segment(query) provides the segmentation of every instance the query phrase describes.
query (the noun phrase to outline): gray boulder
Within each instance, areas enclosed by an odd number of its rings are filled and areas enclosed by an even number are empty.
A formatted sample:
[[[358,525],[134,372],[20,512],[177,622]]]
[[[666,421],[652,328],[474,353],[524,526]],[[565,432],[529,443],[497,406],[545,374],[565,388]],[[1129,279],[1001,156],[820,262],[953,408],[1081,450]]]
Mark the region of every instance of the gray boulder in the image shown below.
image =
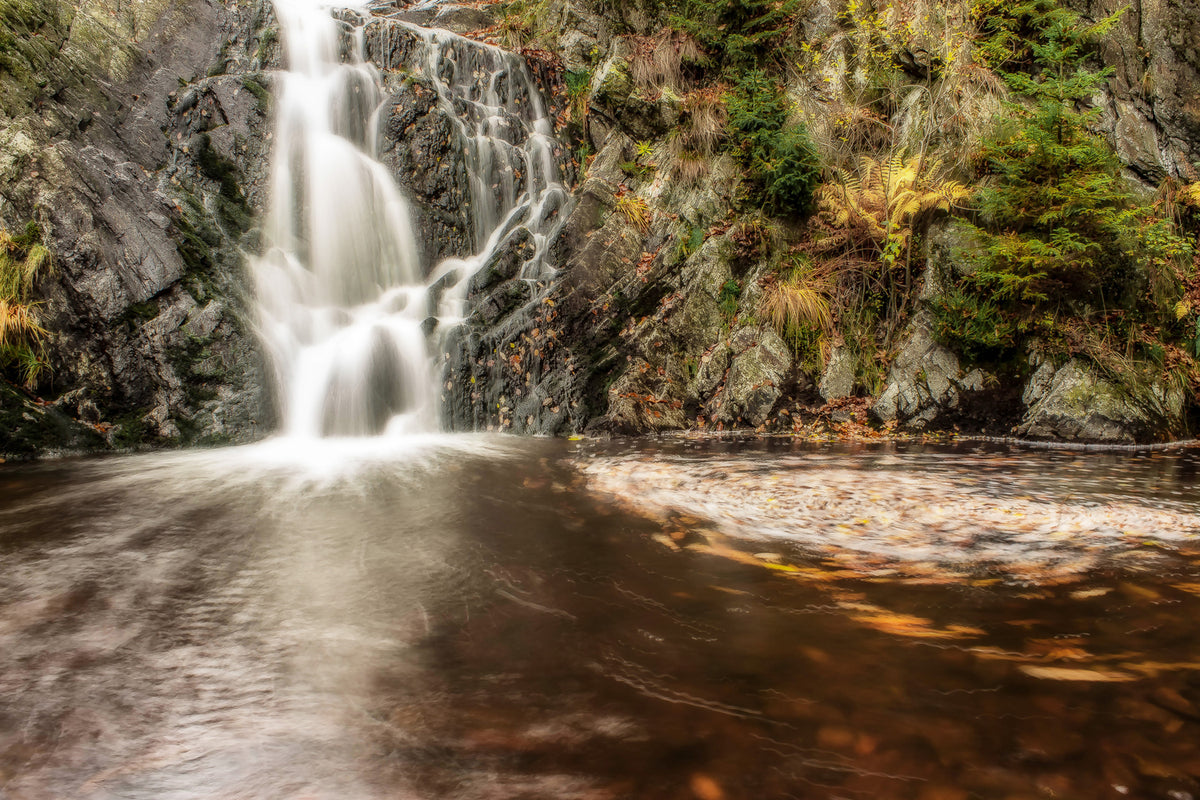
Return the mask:
[[[908,429],[922,430],[944,414],[957,410],[964,395],[983,390],[984,374],[977,369],[964,374],[957,356],[934,339],[932,332],[932,316],[926,309],[916,315],[898,355],[890,368],[884,390],[870,410],[882,422],[897,421]]]
[[[730,342],[731,362],[723,388],[709,404],[711,418],[716,422],[728,425],[747,425],[756,427],[764,423],[782,394],[786,377],[792,365],[791,350],[775,331],[767,326],[752,328],[744,328],[736,332]]]
[[[1093,369],[1073,358],[1059,368],[1048,362],[1041,363],[1028,382],[1023,400],[1028,409],[1017,433],[1031,438],[1104,443],[1132,444],[1156,435],[1177,435],[1182,429],[1184,397],[1180,390],[1165,390],[1161,385],[1130,391],[1098,376]]]

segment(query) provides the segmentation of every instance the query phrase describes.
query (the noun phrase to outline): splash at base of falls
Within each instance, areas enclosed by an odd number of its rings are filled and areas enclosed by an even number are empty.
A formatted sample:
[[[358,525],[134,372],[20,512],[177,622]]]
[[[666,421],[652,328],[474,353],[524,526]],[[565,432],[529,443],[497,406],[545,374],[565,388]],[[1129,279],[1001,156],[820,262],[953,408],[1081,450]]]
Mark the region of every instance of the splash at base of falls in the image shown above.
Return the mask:
[[[271,180],[272,206],[266,224],[267,252],[255,262],[261,329],[275,368],[284,435],[305,438],[419,433],[438,429],[438,369],[429,338],[462,321],[470,280],[515,228],[524,227],[531,235],[533,254],[521,267],[521,276],[532,281],[549,275],[546,252],[568,199],[554,154],[553,129],[529,70],[519,56],[451,34],[305,0],[279,0],[276,4],[290,68],[281,76]],[[379,157],[380,113],[388,106],[387,77],[398,68],[422,72],[436,92],[439,112],[452,123],[468,174],[473,252],[433,265],[421,264],[410,204]],[[380,25],[379,36],[404,35],[415,45],[406,64],[368,61],[364,29]]]

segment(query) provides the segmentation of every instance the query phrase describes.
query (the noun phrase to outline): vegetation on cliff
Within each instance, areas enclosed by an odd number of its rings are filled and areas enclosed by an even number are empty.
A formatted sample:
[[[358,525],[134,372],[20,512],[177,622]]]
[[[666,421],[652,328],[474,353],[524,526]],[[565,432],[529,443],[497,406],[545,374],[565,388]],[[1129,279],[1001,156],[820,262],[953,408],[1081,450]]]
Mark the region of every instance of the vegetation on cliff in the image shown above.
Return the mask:
[[[647,198],[645,217],[680,219],[672,232],[680,260],[692,257],[714,235],[732,240],[735,299],[725,317],[737,327],[767,322],[792,346],[796,363],[814,387],[837,349],[851,365],[854,394],[878,395],[916,328],[925,328],[969,370],[980,366],[987,381],[1021,386],[1041,363],[1073,363],[1093,372],[1136,406],[1168,395],[1193,397],[1200,382],[1200,286],[1195,267],[1200,187],[1189,165],[1168,167],[1160,185],[1146,184],[1147,171],[1130,172],[1117,154],[1106,92],[1114,70],[1104,67],[1101,48],[1117,34],[1124,10],[1092,20],[1058,0],[987,0],[815,3],[798,0],[670,0],[664,3],[598,0],[615,36],[605,51],[591,50],[571,83],[573,120],[597,109],[638,141],[638,153],[656,153],[652,169],[641,155],[627,163],[628,185],[619,192],[623,209]],[[519,0],[506,6],[505,26],[522,30],[523,42],[556,50],[564,40],[546,24],[556,0]],[[576,125],[584,159],[603,144],[593,130]],[[623,100],[611,77],[623,69],[633,78],[633,96]],[[712,171],[727,158],[738,172],[729,191]],[[717,191],[722,207],[685,208],[707,191]],[[690,194],[661,190],[663,178],[698,188]],[[955,246],[931,249],[929,242],[949,229]],[[1180,418],[1163,422],[1165,435],[1182,433]],[[646,263],[656,236],[647,230]]]
[[[29,389],[34,387],[47,366],[42,345],[48,333],[39,322],[36,305],[31,298],[34,282],[52,267],[50,252],[41,242],[41,230],[32,221],[21,234],[14,236],[0,229],[0,375],[14,377]]]
[[[1176,369],[1179,381],[1195,379],[1194,353],[1182,349],[1187,333],[1177,310],[1192,269],[1193,245],[1176,216],[1164,213],[1164,204],[1137,198],[1111,148],[1094,130],[1100,109],[1084,105],[1112,71],[1087,69],[1087,47],[1113,27],[1119,14],[1087,26],[1075,13],[1043,0],[995,12],[985,23],[994,31],[989,47],[1015,97],[1005,103],[1005,118],[979,150],[981,185],[974,198],[980,251],[972,255],[973,271],[962,277],[953,291],[935,302],[940,336],[977,361],[1015,356],[1033,347],[1054,355],[1083,356],[1121,380],[1136,380],[1139,367],[1149,374]],[[1022,33],[1013,50],[1013,31]]]

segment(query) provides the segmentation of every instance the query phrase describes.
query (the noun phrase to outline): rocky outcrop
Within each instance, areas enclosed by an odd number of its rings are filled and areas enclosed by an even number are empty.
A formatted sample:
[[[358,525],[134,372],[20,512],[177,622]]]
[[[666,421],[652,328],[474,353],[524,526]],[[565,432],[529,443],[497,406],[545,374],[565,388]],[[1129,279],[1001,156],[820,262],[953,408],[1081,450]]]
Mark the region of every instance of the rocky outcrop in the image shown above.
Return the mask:
[[[852,396],[855,390],[856,376],[856,369],[855,357],[851,349],[843,345],[831,347],[830,357],[822,373],[818,388],[820,396],[827,402],[838,400]]]
[[[267,81],[258,71],[273,55],[265,4],[234,12],[210,3],[89,4],[84,8],[54,0],[31,0],[24,22],[29,33],[22,59],[8,64],[0,82],[5,117],[0,120],[0,223],[10,229],[36,220],[55,256],[56,271],[36,286],[42,320],[52,334],[48,347],[51,377],[36,390],[62,414],[93,426],[112,447],[150,442],[243,441],[269,427],[264,408],[262,367],[248,322],[244,252],[256,248],[252,214],[260,206],[259,185],[265,173]],[[19,435],[0,425],[0,452],[20,450]],[[55,51],[36,48],[40,36],[58,44]],[[50,76],[49,81],[25,82],[29,73]],[[67,448],[85,441],[70,437],[57,445]]]
[[[1168,390],[1161,386],[1150,386],[1133,389],[1119,386],[1098,376],[1093,368],[1073,359],[1058,367],[1048,361],[1042,362],[1031,376],[1022,399],[1028,410],[1018,430],[1019,435],[1037,439],[1131,444],[1152,438],[1178,436],[1183,430],[1184,393],[1179,389]]]
[[[663,175],[641,182],[636,191],[621,166],[632,158],[633,142],[613,131],[576,193],[578,200],[552,248],[551,259],[561,270],[547,286],[505,277],[507,271],[486,265],[472,285],[472,314],[465,325],[452,332],[447,347],[446,403],[451,427],[559,434],[589,430],[633,434],[695,427],[760,427],[796,383],[792,351],[771,328],[750,321],[765,265],[741,262],[728,233],[709,233],[690,254],[679,245],[681,230],[705,230],[722,210],[718,188],[733,180],[732,164],[718,162],[707,180],[682,188]],[[656,213],[645,230],[622,210],[646,195],[679,210],[679,214]],[[512,236],[513,247],[523,247],[523,237]]]
[[[260,249],[254,216],[263,208],[269,134],[265,122],[279,49],[267,3],[142,2],[133,6],[102,0],[82,7],[59,0],[21,0],[0,11],[0,225],[12,228],[38,221],[57,257],[57,272],[36,286],[44,321],[55,333],[49,352],[53,373],[34,398],[6,386],[0,396],[0,453],[45,448],[251,439],[270,426],[268,385],[249,321],[246,255]],[[538,7],[539,46],[553,36],[554,54],[530,54],[531,66],[574,145],[597,153],[576,186],[568,217],[548,251],[556,273],[538,282],[521,277],[521,268],[544,243],[520,226],[504,233],[504,243],[470,282],[467,320],[457,328],[432,332],[447,364],[443,384],[447,427],[558,434],[588,430],[641,433],[692,427],[761,428],[805,392],[835,405],[862,390],[856,356],[836,345],[816,387],[787,343],[757,319],[760,282],[770,267],[736,241],[728,223],[740,175],[729,157],[714,157],[703,175],[684,181],[666,166],[666,139],[685,113],[677,93],[648,91],[633,81],[634,41],[617,34],[657,32],[659,8],[636,1],[605,10],[580,0],[552,0]],[[1182,399],[1154,387],[1137,400],[1078,361],[1003,378],[970,368],[935,339],[930,311],[917,309],[895,350],[873,415],[915,431],[951,426],[999,399],[1026,436],[1127,441],[1181,429]],[[478,250],[464,150],[456,124],[421,71],[421,39],[403,20],[469,33],[495,25],[495,10],[473,6],[376,4],[389,18],[346,11],[347,47],[360,23],[366,55],[379,67],[389,98],[380,116],[381,158],[413,201],[425,267]],[[1099,54],[1116,72],[1107,92],[1095,99],[1105,111],[1100,123],[1129,169],[1150,183],[1168,174],[1186,176],[1200,157],[1200,12],[1183,2],[1131,7]],[[863,89],[849,65],[854,44],[842,33],[841,1],[808,5],[799,24],[811,40],[828,43],[817,68],[789,87],[818,135],[836,138],[835,115],[820,115]],[[932,301],[970,270],[968,229],[948,226],[930,232],[922,301]],[[562,69],[589,77],[587,123],[564,111]],[[915,101],[888,121],[899,143],[914,134]],[[1081,0],[1075,5],[1095,19],[1116,10],[1117,0]],[[929,74],[915,47],[896,67]],[[1015,398],[1029,376],[1024,405]],[[990,105],[963,112],[986,116]]]
[[[937,342],[932,333],[932,320],[928,311],[921,310],[912,324],[889,371],[884,390],[872,407],[872,413],[883,422],[899,421],[907,429],[923,430],[939,423],[943,424],[959,409],[965,397],[984,390],[985,375],[980,369],[974,369],[964,373],[957,356],[947,348]]]
[[[0,382],[0,428],[3,432],[3,450],[0,454],[0,464],[7,458],[27,459],[47,455],[103,449],[107,444],[105,438],[94,428],[44,404],[38,404],[13,387]]]
[[[1114,69],[1102,120],[1121,160],[1137,175],[1155,186],[1167,175],[1192,179],[1200,154],[1200,52],[1195,45],[1200,39],[1200,7],[1188,2],[1123,3],[1116,0],[1081,0],[1071,4],[1096,20],[1125,8],[1116,29],[1104,39],[1100,48],[1103,61]]]

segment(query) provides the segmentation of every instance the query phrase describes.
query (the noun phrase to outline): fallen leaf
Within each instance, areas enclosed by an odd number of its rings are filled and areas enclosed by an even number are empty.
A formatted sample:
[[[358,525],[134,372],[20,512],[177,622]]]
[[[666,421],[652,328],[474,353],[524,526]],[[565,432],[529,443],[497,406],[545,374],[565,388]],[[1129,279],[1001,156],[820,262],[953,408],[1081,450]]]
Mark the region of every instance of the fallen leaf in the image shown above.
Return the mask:
[[[1026,674],[1035,678],[1050,680],[1084,682],[1125,682],[1137,680],[1137,676],[1121,672],[1075,668],[1053,667],[1030,665],[1022,665],[1018,668]]]

